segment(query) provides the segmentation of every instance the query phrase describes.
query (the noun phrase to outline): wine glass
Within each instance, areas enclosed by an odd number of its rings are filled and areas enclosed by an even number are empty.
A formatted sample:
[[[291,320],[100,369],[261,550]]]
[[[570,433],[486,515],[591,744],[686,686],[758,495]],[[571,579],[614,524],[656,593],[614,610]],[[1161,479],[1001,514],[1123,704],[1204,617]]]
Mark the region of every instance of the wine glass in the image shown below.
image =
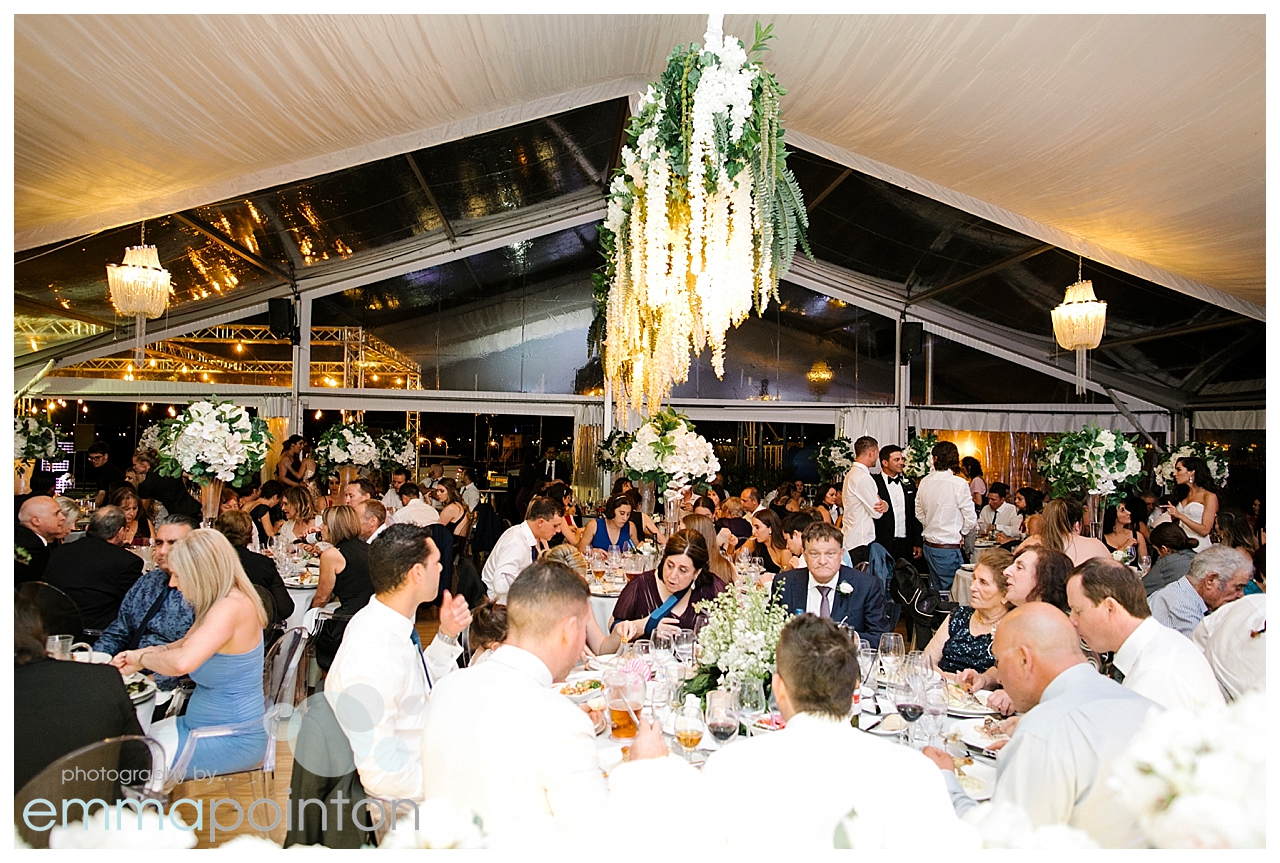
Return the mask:
[[[724,745],[738,734],[738,720],[736,711],[734,694],[727,690],[715,690],[707,693],[706,720],[707,728],[720,745]]]
[[[688,761],[691,757],[701,740],[707,728],[700,708],[696,706],[696,698],[694,704],[686,703],[685,707],[677,714],[674,723],[676,740]]]
[[[945,687],[942,681],[939,679],[930,683],[925,690],[924,705],[924,714],[921,720],[921,728],[925,736],[927,745],[932,745],[933,739],[941,734],[947,716],[948,702]]]
[[[763,681],[753,678],[742,682],[737,691],[737,714],[750,730],[753,723],[762,718],[767,709],[767,701],[763,689]]]
[[[894,697],[894,702],[898,713],[907,724],[903,727],[899,743],[907,745],[913,723],[920,719],[924,712],[924,692],[919,680],[912,680],[905,677],[891,684],[891,690]]]
[[[684,664],[692,663],[694,651],[694,642],[695,638],[693,630],[689,629],[682,629],[673,637],[673,651],[675,658]]]
[[[633,655],[649,663],[652,657],[652,641],[647,638],[642,638],[631,642],[633,649]]]
[[[862,683],[861,688],[865,690],[869,689],[873,695],[876,683],[872,675],[874,670],[877,653],[875,649],[864,643],[858,653],[858,660]]]
[[[897,681],[901,673],[906,653],[904,641],[902,635],[895,633],[885,633],[881,635],[879,646],[879,665],[889,683]]]
[[[1152,563],[1151,557],[1148,555],[1144,555],[1139,558],[1138,567],[1140,574],[1145,575],[1150,570]]]

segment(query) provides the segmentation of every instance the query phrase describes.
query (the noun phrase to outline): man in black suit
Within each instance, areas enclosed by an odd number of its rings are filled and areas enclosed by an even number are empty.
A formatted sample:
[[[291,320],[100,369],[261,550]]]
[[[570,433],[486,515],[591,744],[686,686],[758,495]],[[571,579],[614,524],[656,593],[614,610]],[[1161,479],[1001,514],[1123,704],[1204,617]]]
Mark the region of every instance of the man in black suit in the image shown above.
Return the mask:
[[[537,464],[539,474],[549,481],[560,480],[567,484],[571,481],[572,467],[568,460],[559,458],[559,450],[556,445],[552,444],[546,446],[543,457]]]
[[[895,561],[901,558],[916,560],[922,557],[922,527],[915,514],[916,485],[903,473],[904,457],[901,448],[896,445],[886,445],[879,450],[881,473],[873,476],[879,497],[889,504],[889,508],[882,517],[875,521],[876,541],[887,550]]]
[[[143,559],[124,547],[125,514],[119,507],[110,505],[99,508],[92,514],[83,539],[56,547],[51,554],[44,579],[68,595],[80,611],[83,627],[88,630],[103,630],[116,619],[124,596],[142,574]]]
[[[158,459],[151,451],[140,450],[133,456],[133,466],[140,479],[137,491],[141,497],[155,500],[162,504],[169,514],[184,515],[200,521],[203,515],[200,503],[187,490],[182,478],[161,476],[157,471]]]
[[[244,570],[251,583],[266,590],[271,597],[273,606],[269,611],[270,623],[275,624],[287,620],[294,611],[294,602],[282,580],[272,559],[249,550],[247,546],[253,537],[253,523],[250,515],[240,510],[230,510],[219,515],[214,524],[214,529],[222,533],[234,547]]]
[[[870,574],[840,565],[843,554],[843,535],[840,529],[819,520],[805,528],[803,534],[806,568],[782,572],[774,578],[771,602],[784,607],[792,614],[809,612],[846,624],[856,631],[862,640],[877,646],[881,635],[888,630],[884,607],[884,592],[880,581]]]
[[[26,501],[19,511],[18,522],[15,526],[15,548],[26,551],[26,561],[18,556],[15,561],[15,584],[44,580],[51,549],[51,543],[66,535],[66,518],[53,497],[39,496]]]

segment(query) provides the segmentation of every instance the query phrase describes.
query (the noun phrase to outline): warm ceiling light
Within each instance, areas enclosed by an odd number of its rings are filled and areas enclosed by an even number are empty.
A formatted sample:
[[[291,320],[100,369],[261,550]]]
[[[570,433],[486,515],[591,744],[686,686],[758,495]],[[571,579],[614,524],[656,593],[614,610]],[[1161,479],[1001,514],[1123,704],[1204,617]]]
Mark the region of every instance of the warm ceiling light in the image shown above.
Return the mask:
[[[399,385],[403,384],[403,379],[401,378],[396,378],[395,381],[396,384]]]
[[[321,420],[323,415],[321,410],[316,410],[314,417],[317,420]]]
[[[86,405],[82,407],[82,412],[87,414],[88,410],[88,406]]]
[[[176,410],[172,405],[168,407],[168,415],[171,417],[176,417]]]
[[[806,374],[809,384],[810,391],[817,396],[825,395],[829,391],[833,378],[833,373],[826,360],[816,360]]]
[[[140,411],[146,413],[149,409],[149,405],[145,403],[144,403],[140,405]]]
[[[83,399],[77,399],[77,403],[78,405],[82,405],[83,403]]]
[[[1055,337],[1059,345],[1065,350],[1073,350],[1076,354],[1076,395],[1082,395],[1086,389],[1086,367],[1087,351],[1098,346],[1105,331],[1107,303],[1096,299],[1091,280],[1082,280],[1082,258],[1077,282],[1067,287],[1063,303],[1054,308],[1051,313]]]
[[[208,373],[202,373],[201,377],[203,381],[208,381],[209,377]]]
[[[35,338],[30,338],[29,342],[31,349],[33,352],[38,350],[37,342]]]
[[[150,358],[149,363],[150,367],[154,367],[153,368],[157,366],[157,360],[154,358]]]
[[[372,377],[372,381],[374,382],[378,382],[379,378],[377,374],[373,374]]]
[[[145,222],[142,227],[142,245],[126,247],[123,265],[107,264],[107,273],[111,299],[118,314],[135,319],[135,357],[141,362],[145,341],[145,320],[157,318],[165,313],[172,291],[170,273],[161,266],[156,247],[145,245]]]
[[[235,349],[237,353],[243,352],[244,348],[243,343],[237,342]]]

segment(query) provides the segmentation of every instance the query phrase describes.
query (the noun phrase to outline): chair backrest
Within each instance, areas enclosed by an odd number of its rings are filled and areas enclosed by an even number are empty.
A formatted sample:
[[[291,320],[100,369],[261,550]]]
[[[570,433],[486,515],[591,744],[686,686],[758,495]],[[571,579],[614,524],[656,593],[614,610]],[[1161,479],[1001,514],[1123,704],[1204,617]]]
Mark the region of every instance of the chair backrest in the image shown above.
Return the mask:
[[[297,627],[286,631],[269,650],[264,660],[263,693],[268,705],[286,703],[291,706],[296,705],[300,700],[298,690],[298,672],[310,634],[305,627]]]
[[[32,800],[47,800],[56,809],[59,826],[61,822],[64,801],[103,801],[110,807],[123,798],[165,800],[165,753],[160,744],[152,738],[131,735],[106,739],[74,751],[56,760],[25,784],[14,799],[15,825],[23,840],[35,848],[47,848],[51,830],[32,830],[23,816],[24,809]],[[74,803],[67,808],[67,817],[87,817],[86,807],[77,808]],[[36,821],[43,827],[48,816],[44,816]],[[131,811],[123,811],[123,817],[130,817]]]
[[[39,612],[47,635],[68,634],[77,639],[81,638],[83,627],[82,617],[75,603],[63,591],[52,585],[39,581],[23,583],[18,589],[20,594],[35,605]]]
[[[254,588],[263,606],[268,622],[266,629],[269,629],[276,618],[275,602],[273,597],[268,589],[260,585],[254,584]]]

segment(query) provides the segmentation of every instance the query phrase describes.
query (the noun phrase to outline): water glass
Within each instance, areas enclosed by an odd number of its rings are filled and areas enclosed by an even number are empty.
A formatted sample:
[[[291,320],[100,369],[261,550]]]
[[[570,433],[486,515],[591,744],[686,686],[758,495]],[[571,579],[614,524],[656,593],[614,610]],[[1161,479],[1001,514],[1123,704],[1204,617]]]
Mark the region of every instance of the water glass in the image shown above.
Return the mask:
[[[627,739],[634,738],[638,729],[636,719],[644,706],[646,693],[645,681],[635,672],[616,670],[604,673],[605,696],[613,735],[616,739]]]
[[[862,685],[863,690],[869,690],[874,693],[876,682],[873,676],[877,654],[876,650],[864,642],[858,653],[858,659]]]
[[[941,734],[947,716],[948,702],[946,691],[941,679],[934,684],[929,685],[925,691],[924,706],[924,714],[921,719],[920,726],[925,737],[925,745],[934,745],[934,739]]]
[[[768,709],[767,701],[763,689],[763,681],[753,678],[743,682],[738,688],[736,693],[737,701],[737,714],[750,729],[752,723],[764,716]]]
[[[889,683],[896,682],[900,676],[905,656],[905,645],[902,635],[895,633],[883,633],[880,638],[878,655],[880,667]]]
[[[51,658],[59,660],[71,660],[71,649],[74,639],[72,635],[51,635],[46,638],[46,653]]]
[[[688,664],[692,662],[694,651],[694,632],[690,629],[682,629],[673,637],[673,652],[676,659],[683,664]]]
[[[1138,567],[1140,574],[1145,575],[1150,570],[1152,563],[1151,557],[1147,555],[1144,555],[1139,558]]]
[[[663,666],[674,654],[673,638],[669,635],[660,634],[655,631],[651,638],[651,661],[656,666]]]

